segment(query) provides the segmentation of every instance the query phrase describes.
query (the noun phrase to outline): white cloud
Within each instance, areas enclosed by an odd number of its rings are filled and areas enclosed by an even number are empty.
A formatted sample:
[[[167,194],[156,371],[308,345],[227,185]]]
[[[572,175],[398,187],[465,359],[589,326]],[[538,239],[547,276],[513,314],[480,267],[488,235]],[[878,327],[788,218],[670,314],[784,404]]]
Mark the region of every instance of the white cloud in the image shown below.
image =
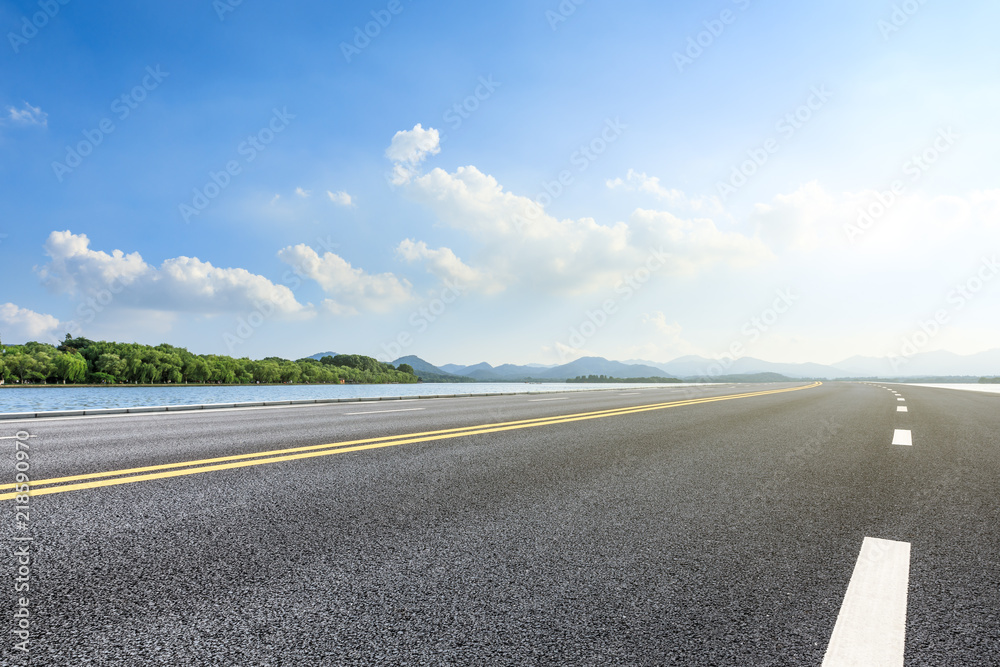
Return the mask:
[[[839,234],[844,238],[837,220],[844,221],[850,220],[849,201],[838,201],[819,186],[818,182],[812,181],[801,186],[791,194],[778,194],[768,203],[757,203],[749,219],[755,226],[760,237],[772,247],[779,250],[809,251],[815,249],[823,240],[828,244],[834,240],[829,237]]]
[[[756,203],[749,220],[762,240],[778,251],[809,252],[820,251],[828,255],[836,251],[880,253],[883,263],[888,255],[898,256],[908,263],[913,260],[906,253],[925,252],[942,253],[945,244],[954,244],[955,252],[961,253],[980,242],[989,247],[993,247],[995,230],[1000,221],[1000,189],[971,192],[965,195],[929,195],[921,191],[903,192],[885,206],[881,203],[890,201],[884,191],[869,190],[831,194],[813,180],[790,193],[777,195],[768,203]]]
[[[425,130],[419,122],[412,130],[406,130],[398,131],[394,136],[389,147],[386,151],[386,156],[394,162],[405,162],[411,164],[417,164],[425,159],[427,155],[434,155],[440,152],[440,140],[438,131],[432,127]]]
[[[333,192],[328,190],[327,194],[330,200],[334,203],[342,206],[349,207],[353,206],[353,199],[351,195],[344,191]]]
[[[87,235],[56,231],[51,233],[44,246],[51,262],[35,270],[45,283],[57,292],[91,297],[101,295],[110,301],[109,306],[118,305],[129,308],[201,313],[240,312],[256,309],[262,303],[269,302],[277,313],[285,315],[308,314],[310,307],[298,303],[290,289],[241,268],[221,268],[196,258],[183,256],[166,260],[157,268],[146,263],[138,253],[125,254],[121,249],[109,253],[90,249]]]
[[[280,200],[281,196],[280,194],[275,194],[268,204],[273,205],[275,204]]]
[[[155,270],[147,264],[137,252],[126,255],[122,250],[115,250],[110,254],[103,251],[91,250],[89,238],[84,234],[77,235],[67,231],[52,231],[45,244],[45,250],[51,259],[50,263],[37,270],[45,283],[58,292],[73,294],[80,292],[89,293],[106,288],[112,284],[129,286],[141,278],[150,276]]]
[[[8,106],[9,117],[11,121],[19,124],[47,126],[47,118],[48,114],[37,107],[32,106],[26,102],[20,110],[12,106]]]
[[[416,242],[410,239],[406,239],[399,244],[396,250],[397,254],[408,262],[424,261],[428,271],[442,281],[449,281],[463,290],[476,289],[489,293],[502,290],[502,286],[481,272],[468,266],[459,259],[452,250],[446,247],[435,249],[430,249],[424,241]]]
[[[720,265],[742,269],[748,268],[771,260],[774,256],[769,248],[757,237],[749,237],[739,233],[721,231],[710,218],[682,219],[668,212],[643,209],[636,209],[630,218],[629,225],[632,243],[640,247],[662,247],[670,257],[669,271],[674,274],[690,276]]]
[[[292,291],[286,286],[276,285],[266,278],[241,268],[220,268],[202,260],[182,256],[164,261],[156,275],[155,284],[162,297],[162,302],[169,305],[173,301],[174,310],[199,309],[207,312],[222,311],[234,312],[256,307],[260,302],[272,302],[280,313],[291,314],[300,312],[305,308],[296,301]]]
[[[611,190],[619,189],[629,192],[638,192],[650,194],[674,206],[681,206],[696,212],[709,213],[716,215],[722,214],[724,210],[718,199],[714,197],[704,197],[690,198],[681,190],[662,186],[658,177],[649,176],[644,172],[638,172],[633,169],[629,169],[625,179],[619,178],[606,180],[606,186]]]
[[[370,274],[359,268],[355,268],[348,262],[332,252],[327,252],[322,256],[305,244],[283,248],[278,254],[280,259],[291,266],[300,274],[316,281],[331,298],[323,302],[329,312],[345,315],[365,311],[384,312],[413,298],[412,286],[408,280],[398,278],[392,273]]]
[[[417,172],[418,165],[425,160],[428,155],[437,155],[440,151],[440,137],[438,131],[432,127],[425,130],[419,122],[413,129],[400,131],[395,134],[385,154],[394,163],[393,176],[392,182],[396,185],[406,184]]]
[[[679,336],[683,328],[675,322],[668,322],[665,314],[661,311],[652,311],[654,312],[644,314],[641,320],[644,325],[651,325],[657,334],[671,338],[675,338]]]
[[[684,194],[681,190],[664,188],[661,184],[659,177],[651,177],[644,173],[637,172],[629,168],[625,179],[619,178],[606,180],[607,187],[611,189],[624,189],[628,191],[636,191],[649,193],[669,201],[679,200],[685,198]]]
[[[542,346],[541,351],[545,360],[559,365],[569,363],[583,357],[601,356],[598,352],[584,347],[575,348],[557,340],[552,346]]]
[[[0,304],[0,333],[7,342],[26,342],[30,340],[36,340],[56,334],[61,326],[60,321],[52,315],[38,313],[28,309],[19,307],[12,303]]]
[[[311,195],[311,191],[306,190],[301,187],[297,187],[295,190],[295,194],[303,198],[307,198]]]
[[[524,283],[540,291],[560,293],[580,293],[617,283],[623,273],[633,271],[643,265],[652,250],[661,250],[672,258],[664,274],[688,274],[720,264],[743,267],[771,259],[771,254],[759,239],[721,230],[708,218],[681,219],[669,213],[637,209],[628,222],[619,221],[611,225],[598,224],[593,218],[558,219],[550,215],[533,200],[504,190],[494,178],[469,165],[450,173],[438,168],[411,180],[408,191],[414,198],[431,208],[443,224],[462,231],[481,241],[490,251],[483,270],[505,285]]]
[[[358,315],[359,313],[358,309],[352,306],[346,305],[330,299],[324,299],[322,306],[326,312],[334,316],[349,317]]]
[[[620,354],[624,357],[650,360],[655,362],[667,360],[690,354],[702,354],[704,353],[682,336],[683,328],[675,321],[668,320],[666,314],[661,311],[652,311],[642,315],[633,335],[629,339],[629,344],[622,349]]]

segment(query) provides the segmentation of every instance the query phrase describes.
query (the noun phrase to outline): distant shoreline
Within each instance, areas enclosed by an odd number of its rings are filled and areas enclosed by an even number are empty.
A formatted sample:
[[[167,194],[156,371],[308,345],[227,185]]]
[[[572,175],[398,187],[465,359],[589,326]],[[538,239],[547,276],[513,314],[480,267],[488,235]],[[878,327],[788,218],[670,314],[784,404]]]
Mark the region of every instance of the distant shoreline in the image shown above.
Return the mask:
[[[0,390],[8,388],[28,389],[33,388],[133,388],[141,387],[154,388],[227,387],[260,387],[269,386],[278,387],[301,386],[376,386],[406,384],[405,383],[275,383],[181,383],[127,384],[123,383],[109,384],[84,384],[75,383],[71,384],[6,384],[0,385]]]

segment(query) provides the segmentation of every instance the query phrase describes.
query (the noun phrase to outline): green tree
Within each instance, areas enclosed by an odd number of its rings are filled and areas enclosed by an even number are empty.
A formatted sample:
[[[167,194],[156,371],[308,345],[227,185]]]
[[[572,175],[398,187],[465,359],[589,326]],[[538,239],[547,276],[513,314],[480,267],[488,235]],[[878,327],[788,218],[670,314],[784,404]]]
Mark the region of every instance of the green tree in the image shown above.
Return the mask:
[[[100,355],[94,364],[95,372],[104,374],[119,379],[123,377],[126,369],[126,363],[119,355],[112,353],[105,353]]]
[[[220,382],[230,384],[237,382],[237,375],[238,365],[236,360],[230,357],[220,356],[211,356],[206,359],[209,365],[211,381]]]
[[[121,356],[126,365],[123,373],[123,377],[126,381],[135,383],[140,381],[142,373],[141,372],[143,363],[139,351],[131,346],[121,351]]]
[[[104,353],[99,356],[94,366],[96,371],[118,379],[122,378],[126,370],[126,363],[118,354],[110,353]]]
[[[287,361],[280,365],[280,381],[290,383],[295,383],[299,381],[302,375],[301,369],[295,362]]]
[[[333,359],[333,365],[337,366],[348,367],[364,371],[378,372],[383,369],[383,364],[370,357],[359,355],[336,355]]]
[[[173,348],[169,346],[158,346],[158,359],[152,363],[159,367],[161,372],[161,381],[173,383],[179,383],[184,381],[183,370],[185,363],[183,356],[194,357],[181,348]]]
[[[11,354],[7,354],[5,361],[13,377],[16,377],[19,383],[23,384],[26,379],[31,379],[33,373],[37,371],[39,365],[32,356],[20,351]]]
[[[281,374],[279,365],[273,361],[265,360],[258,363],[254,369],[253,374],[253,379],[258,382],[263,383],[275,383],[280,381]]]
[[[211,377],[211,370],[209,364],[205,359],[198,357],[192,357],[184,364],[183,373],[187,382],[205,383]]]
[[[364,355],[343,355],[327,356],[319,361],[308,357],[294,361],[278,357],[270,357],[257,361],[218,355],[195,355],[186,349],[166,344],[151,346],[134,343],[99,341],[67,335],[58,347],[38,342],[6,347],[0,359],[0,377],[6,381],[75,383],[85,381],[105,383],[123,382],[144,384],[189,382],[262,383],[334,383],[344,380],[354,383],[418,382],[412,366],[404,364],[397,368]]]
[[[148,361],[141,361],[139,367],[139,371],[137,381],[142,384],[150,384],[158,382],[161,378],[162,374],[162,370],[154,364]]]
[[[88,371],[88,365],[86,360],[79,354],[75,352],[71,353],[62,352],[55,358],[54,363],[55,375],[63,380],[64,385],[68,381],[74,383],[85,381]]]

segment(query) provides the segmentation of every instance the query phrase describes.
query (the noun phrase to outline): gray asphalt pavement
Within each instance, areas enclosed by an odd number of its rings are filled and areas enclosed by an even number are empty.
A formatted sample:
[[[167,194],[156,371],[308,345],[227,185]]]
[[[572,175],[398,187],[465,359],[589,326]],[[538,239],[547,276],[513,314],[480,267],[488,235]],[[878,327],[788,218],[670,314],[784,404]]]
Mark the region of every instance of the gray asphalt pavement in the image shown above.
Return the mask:
[[[907,665],[1000,665],[1000,395],[891,384],[906,401],[875,385],[829,382],[811,389],[539,425],[30,497],[28,527],[15,526],[15,500],[5,500],[1,537],[16,550],[16,537],[31,535],[29,655],[12,647],[19,639],[6,628],[0,663],[19,665],[820,665],[865,536],[911,543],[905,648]],[[66,419],[3,423],[0,483],[14,482],[16,432],[28,434],[32,481],[333,443],[802,386],[793,384],[656,389]],[[17,630],[15,579],[7,576],[7,627]],[[897,428],[911,431],[912,447],[890,445]],[[8,555],[8,571],[18,573],[17,557]]]

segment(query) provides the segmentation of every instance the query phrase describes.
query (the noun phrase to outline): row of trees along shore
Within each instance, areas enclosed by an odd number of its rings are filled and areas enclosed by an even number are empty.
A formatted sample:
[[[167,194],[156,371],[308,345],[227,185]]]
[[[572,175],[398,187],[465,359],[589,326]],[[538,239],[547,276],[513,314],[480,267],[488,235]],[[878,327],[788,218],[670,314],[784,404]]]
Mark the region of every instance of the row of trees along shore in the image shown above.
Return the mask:
[[[164,344],[153,346],[90,340],[82,337],[72,338],[68,335],[58,347],[46,343],[30,342],[22,345],[0,346],[0,378],[7,384],[248,384],[290,383],[311,384],[336,383],[416,383],[418,379],[410,365],[402,364],[397,368],[370,357],[355,355],[326,356],[319,360],[308,358],[293,361],[276,357],[255,360],[218,355],[196,355],[186,349]]]
[[[565,381],[569,383],[682,383],[681,379],[668,377],[646,377],[624,378],[611,377],[603,375],[589,375],[587,376],[579,376]]]

